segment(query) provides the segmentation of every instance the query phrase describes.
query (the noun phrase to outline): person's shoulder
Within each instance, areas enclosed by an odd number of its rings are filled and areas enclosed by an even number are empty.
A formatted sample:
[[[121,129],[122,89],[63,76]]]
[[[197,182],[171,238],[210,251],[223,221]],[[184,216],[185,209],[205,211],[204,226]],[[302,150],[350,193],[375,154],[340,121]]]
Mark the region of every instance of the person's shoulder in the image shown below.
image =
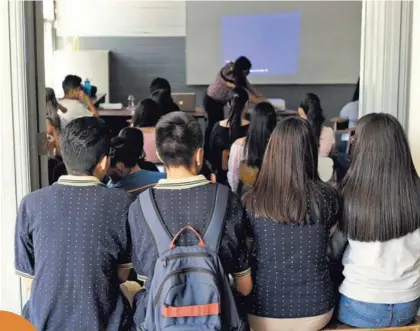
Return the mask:
[[[232,145],[233,148],[234,146],[237,147],[244,146],[245,144],[245,142],[246,138],[244,137],[237,139]]]
[[[97,187],[98,189],[98,197],[102,196],[103,199],[111,199],[115,201],[120,202],[120,205],[124,207],[132,203],[132,197],[128,192],[123,189],[114,187],[113,188],[109,188],[103,185]]]
[[[49,195],[55,195],[54,191],[56,190],[58,184],[53,184],[53,185],[42,188],[32,192],[23,197],[21,201],[21,205],[26,205],[32,203],[37,203],[41,201],[45,201],[46,198],[47,200]]]
[[[325,126],[322,127],[321,135],[324,136],[334,136],[335,134],[334,135],[334,131],[331,127]]]
[[[347,117],[349,113],[356,112],[358,111],[359,105],[359,101],[357,100],[358,101],[353,101],[349,102],[343,106],[340,112],[340,117],[345,118]]]

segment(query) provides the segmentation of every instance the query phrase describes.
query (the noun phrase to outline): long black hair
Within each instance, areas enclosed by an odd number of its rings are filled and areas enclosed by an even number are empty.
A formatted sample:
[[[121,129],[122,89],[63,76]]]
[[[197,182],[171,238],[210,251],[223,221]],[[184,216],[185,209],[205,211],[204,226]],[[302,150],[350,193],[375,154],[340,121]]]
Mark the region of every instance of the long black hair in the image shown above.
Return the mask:
[[[362,117],[358,122],[355,133],[350,166],[340,188],[343,204],[340,225],[341,230],[351,239],[364,242],[379,241],[388,241],[392,239],[399,238],[420,228],[420,181],[413,162],[408,142],[402,127],[396,118],[388,114],[380,113],[373,113]]]
[[[155,127],[157,123],[161,116],[161,113],[157,103],[152,99],[148,98],[141,101],[135,110],[132,120],[132,126],[136,128],[149,127]]]
[[[227,122],[229,129],[229,133],[231,138],[235,139],[238,137],[241,126],[242,117],[245,106],[248,101],[249,97],[247,91],[243,88],[235,87],[232,92],[232,97],[230,101],[230,107]]]
[[[302,108],[306,115],[308,120],[312,127],[314,131],[315,136],[319,142],[320,137],[323,125],[325,118],[323,115],[323,111],[319,97],[315,94],[311,93],[307,93],[303,98],[298,107]]]
[[[157,104],[161,115],[162,116],[174,111],[179,111],[179,107],[174,102],[171,95],[171,92],[166,89],[159,89],[154,92],[151,97]]]
[[[277,122],[275,110],[271,104],[267,102],[261,102],[255,106],[251,114],[250,126],[245,141],[245,153],[247,156],[247,165],[260,168],[268,142]]]
[[[251,61],[246,57],[244,56],[240,56],[234,62],[232,71],[234,78],[236,87],[246,87],[246,78],[250,71],[252,67]]]
[[[359,93],[360,81],[360,77],[357,82],[357,83],[353,96],[352,101],[355,102],[353,101],[358,101],[359,99]]]

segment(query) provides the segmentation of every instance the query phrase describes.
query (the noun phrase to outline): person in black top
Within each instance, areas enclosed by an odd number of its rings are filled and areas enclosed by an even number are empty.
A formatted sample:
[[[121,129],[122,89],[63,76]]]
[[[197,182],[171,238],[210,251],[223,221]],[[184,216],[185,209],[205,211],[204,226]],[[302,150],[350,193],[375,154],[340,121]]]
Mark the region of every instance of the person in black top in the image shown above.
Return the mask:
[[[206,157],[210,162],[218,182],[223,184],[227,183],[227,164],[231,145],[239,138],[246,136],[249,125],[249,121],[245,120],[245,114],[247,113],[248,95],[247,91],[243,88],[234,88],[233,91],[228,118],[215,124],[210,135],[209,148]]]
[[[317,141],[309,122],[303,119],[291,117],[278,123],[270,139],[258,178],[253,188],[245,194],[243,198],[251,224],[251,233],[255,241],[255,251],[254,288],[251,295],[248,313],[251,328],[255,331],[264,330],[269,331],[273,330],[292,331],[297,330],[318,331],[327,325],[332,315],[334,306],[334,297],[327,259],[327,249],[330,231],[335,224],[338,211],[338,193],[331,187],[321,181],[317,171],[318,152]]]
[[[151,193],[157,209],[169,233],[173,236],[181,229],[188,225],[193,227],[200,233],[204,233],[212,211],[216,189],[216,185],[207,180],[204,176],[198,174],[203,163],[203,143],[204,138],[198,122],[191,116],[182,112],[174,112],[163,117],[159,122],[156,128],[156,134],[157,150],[167,172],[167,179],[160,180]],[[234,276],[236,288],[243,295],[248,295],[252,288],[252,282],[248,260],[245,226],[246,222],[246,216],[239,200],[233,193],[229,192],[229,199],[228,208],[225,215],[225,226],[222,234],[219,255],[226,273]],[[135,271],[144,279],[152,279],[155,263],[158,256],[157,247],[151,234],[141,215],[140,201],[138,197],[130,208],[129,221],[133,244],[133,261]],[[147,280],[144,289],[136,294],[135,301],[135,322],[138,327],[144,321],[147,302],[147,293],[150,282]],[[180,245],[195,245],[197,239],[188,232],[182,234],[179,241]]]
[[[131,243],[127,223],[127,213],[132,200],[124,190],[106,188],[100,181],[107,172],[109,164],[108,154],[110,147],[109,130],[101,119],[91,117],[77,118],[69,123],[63,131],[61,138],[61,147],[63,159],[70,176],[62,176],[57,183],[27,195],[21,202],[16,223],[15,240],[15,268],[17,273],[25,279],[33,280],[30,298],[23,310],[23,316],[31,322],[37,330],[50,331],[133,331],[133,323],[129,303],[120,290],[120,283],[125,282],[131,269]]]
[[[174,111],[180,111],[179,107],[173,100],[171,94],[171,87],[169,82],[165,78],[157,77],[151,83],[149,89],[150,94],[150,98],[154,100],[158,104],[160,113],[161,116]]]

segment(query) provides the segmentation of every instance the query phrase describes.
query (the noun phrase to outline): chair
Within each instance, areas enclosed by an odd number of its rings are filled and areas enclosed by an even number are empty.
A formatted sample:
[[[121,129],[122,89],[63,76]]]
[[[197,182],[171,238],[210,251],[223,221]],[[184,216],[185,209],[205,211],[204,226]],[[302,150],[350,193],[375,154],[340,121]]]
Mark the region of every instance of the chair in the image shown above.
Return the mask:
[[[420,331],[420,316],[418,316],[415,322],[412,324],[408,326],[399,327],[377,328],[355,328],[347,326],[348,325],[339,324],[332,328],[329,326],[326,328],[322,330],[325,331],[331,331],[335,330],[348,331],[357,331],[355,330],[362,331]]]

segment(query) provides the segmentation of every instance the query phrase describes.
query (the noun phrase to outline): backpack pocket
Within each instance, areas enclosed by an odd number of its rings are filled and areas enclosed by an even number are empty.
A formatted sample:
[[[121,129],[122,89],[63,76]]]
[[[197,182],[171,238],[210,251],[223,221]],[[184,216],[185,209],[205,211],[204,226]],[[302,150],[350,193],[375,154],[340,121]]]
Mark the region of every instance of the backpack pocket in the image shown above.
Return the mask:
[[[182,268],[167,275],[157,292],[154,302],[155,308],[157,308],[161,315],[161,329],[167,331],[196,331],[200,330],[207,331],[216,331],[221,330],[221,296],[218,288],[216,275],[210,270],[203,268]]]

